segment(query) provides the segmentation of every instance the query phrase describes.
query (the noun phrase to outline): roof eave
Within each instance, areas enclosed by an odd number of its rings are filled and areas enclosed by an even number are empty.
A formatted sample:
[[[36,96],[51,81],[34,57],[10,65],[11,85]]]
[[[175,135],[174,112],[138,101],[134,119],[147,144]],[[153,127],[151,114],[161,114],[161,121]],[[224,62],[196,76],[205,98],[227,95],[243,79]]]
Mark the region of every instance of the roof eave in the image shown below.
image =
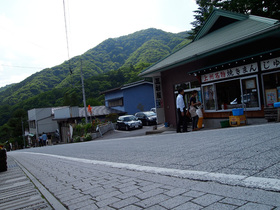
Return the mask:
[[[178,66],[180,66],[200,59],[223,51],[228,50],[235,47],[257,40],[275,33],[279,32],[280,28],[280,25],[278,24],[271,28],[267,29],[267,31],[265,32],[258,32],[257,36],[255,33],[253,36],[252,36],[242,40],[236,41],[235,42],[228,45],[223,46],[219,46],[219,48],[210,50],[201,54],[197,54],[192,56],[188,58],[169,65],[162,68],[157,69],[151,72],[146,72],[148,73],[143,72],[138,75],[141,76],[145,76],[147,77],[157,72],[161,72],[164,71],[169,70]]]

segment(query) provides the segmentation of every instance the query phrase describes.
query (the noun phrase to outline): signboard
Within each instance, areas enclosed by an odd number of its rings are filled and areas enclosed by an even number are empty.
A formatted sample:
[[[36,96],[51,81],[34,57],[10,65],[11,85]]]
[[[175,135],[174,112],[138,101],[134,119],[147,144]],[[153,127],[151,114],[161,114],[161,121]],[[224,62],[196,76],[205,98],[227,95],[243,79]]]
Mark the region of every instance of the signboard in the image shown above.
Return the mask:
[[[253,64],[249,64],[228,69],[215,72],[202,75],[201,76],[201,82],[204,83],[222,79],[224,79],[239,76],[253,73],[258,72],[258,67],[257,63],[251,63]]]
[[[275,89],[267,89],[266,91],[265,89],[266,100],[267,106],[272,106],[273,108],[274,103],[277,102],[277,90]]]
[[[163,108],[163,104],[162,93],[161,88],[162,90],[161,82],[161,78],[159,77],[155,77],[154,80],[155,97],[156,99],[156,108]]]
[[[280,57],[276,57],[278,58],[275,58],[267,60],[261,61],[261,70],[263,71],[270,70],[278,68],[280,68]]]

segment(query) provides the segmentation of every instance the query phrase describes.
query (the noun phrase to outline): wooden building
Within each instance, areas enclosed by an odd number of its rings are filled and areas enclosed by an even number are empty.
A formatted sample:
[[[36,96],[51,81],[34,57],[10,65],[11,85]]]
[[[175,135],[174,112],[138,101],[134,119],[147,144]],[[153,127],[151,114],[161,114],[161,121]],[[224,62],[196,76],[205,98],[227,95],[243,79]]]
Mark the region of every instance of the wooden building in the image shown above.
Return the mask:
[[[244,108],[249,123],[253,124],[265,122],[265,117],[264,110],[273,106],[273,102],[280,101],[280,24],[279,20],[267,18],[251,15],[247,15],[220,10],[214,10],[209,17],[193,41],[185,46],[181,49],[171,54],[143,71],[140,75],[144,77],[152,77],[154,82],[154,91],[158,116],[161,122],[167,122],[171,125],[176,125],[176,97],[178,88],[181,87],[185,90],[185,98],[187,105],[189,100],[190,95],[193,90],[198,90],[198,100],[202,101],[205,127],[220,127],[219,122],[223,119],[228,118],[232,113],[232,109],[240,107]]]

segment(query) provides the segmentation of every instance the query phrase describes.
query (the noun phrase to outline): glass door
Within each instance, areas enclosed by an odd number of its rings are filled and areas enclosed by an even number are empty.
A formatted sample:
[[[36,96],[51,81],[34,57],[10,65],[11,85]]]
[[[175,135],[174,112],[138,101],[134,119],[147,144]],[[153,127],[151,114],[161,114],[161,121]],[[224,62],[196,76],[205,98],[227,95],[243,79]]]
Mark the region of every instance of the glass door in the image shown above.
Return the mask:
[[[241,103],[247,107],[245,108],[255,108],[260,109],[260,103],[259,90],[257,77],[250,77],[252,78],[247,78],[241,79],[242,95],[241,99],[242,99]]]

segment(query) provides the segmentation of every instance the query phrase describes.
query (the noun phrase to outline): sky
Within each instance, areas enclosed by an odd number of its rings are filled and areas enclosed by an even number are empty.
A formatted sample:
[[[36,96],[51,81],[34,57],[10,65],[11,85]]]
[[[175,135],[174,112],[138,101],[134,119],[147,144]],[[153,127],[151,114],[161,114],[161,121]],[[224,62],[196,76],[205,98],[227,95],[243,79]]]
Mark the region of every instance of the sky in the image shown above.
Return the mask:
[[[198,7],[194,0],[0,0],[0,87],[10,84],[20,82],[31,75],[44,69],[59,65],[70,58],[79,55],[96,46],[108,38],[115,38],[133,33],[140,30],[151,28],[155,28],[163,30],[167,32],[177,33],[188,30],[192,28],[191,22],[194,22],[194,12]]]

